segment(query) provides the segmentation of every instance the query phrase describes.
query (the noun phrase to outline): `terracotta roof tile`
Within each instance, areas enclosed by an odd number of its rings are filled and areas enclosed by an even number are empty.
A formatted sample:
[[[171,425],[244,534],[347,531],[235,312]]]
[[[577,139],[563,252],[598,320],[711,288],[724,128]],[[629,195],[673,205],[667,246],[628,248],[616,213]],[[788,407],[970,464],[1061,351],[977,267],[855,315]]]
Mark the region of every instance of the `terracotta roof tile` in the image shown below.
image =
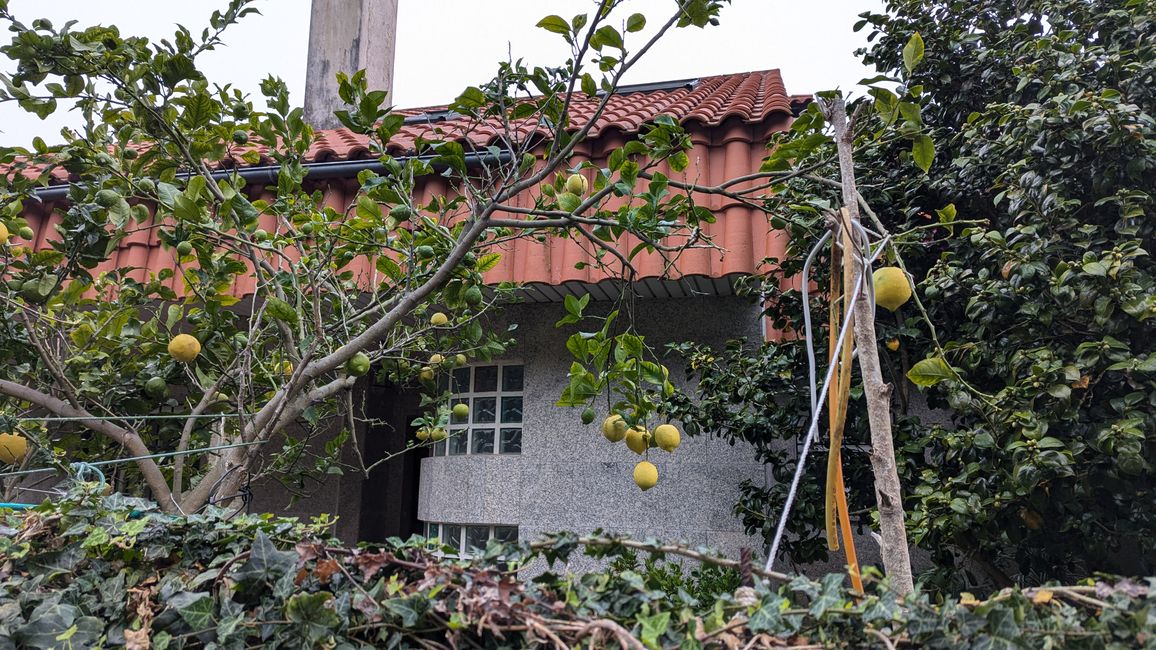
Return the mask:
[[[810,98],[787,95],[777,69],[711,77],[668,84],[653,84],[613,97],[591,131],[591,138],[576,148],[574,158],[603,165],[610,152],[661,114],[668,114],[683,124],[691,135],[690,168],[678,174],[664,167],[660,169],[673,179],[712,185],[757,169],[764,154],[764,144],[769,133],[787,127],[793,110]],[[694,249],[684,252],[673,269],[658,255],[640,255],[635,264],[643,277],[716,278],[755,271],[765,257],[780,253],[785,243],[782,233],[769,233],[765,215],[717,194],[693,197],[716,213],[718,221],[703,228],[723,250]],[[553,285],[576,282],[595,284],[608,278],[605,272],[595,267],[575,268],[576,263],[588,260],[587,253],[572,239],[552,239],[546,242],[518,241],[502,246],[503,259],[486,277],[493,282],[508,280]],[[388,144],[392,154],[413,154],[416,142],[437,132],[464,139],[464,144],[476,148],[494,144],[503,136],[496,123],[482,124],[466,132],[469,122],[465,117],[451,115],[436,121],[410,120]],[[124,239],[111,268],[130,266],[155,272],[175,265],[172,252],[159,248],[153,227]],[[308,156],[317,162],[363,159],[371,156],[367,139],[343,128],[319,132]],[[435,194],[450,191],[441,178],[433,176],[419,186],[417,201],[423,203]],[[583,97],[574,102],[575,123],[582,123],[593,114],[597,100]],[[342,183],[331,184],[325,200],[341,206],[351,199]],[[38,233],[52,232],[43,210],[30,204],[27,217],[39,222]],[[445,106],[397,111],[411,117],[445,112]],[[518,125],[518,138],[534,133],[538,125],[528,122]],[[253,291],[252,282],[238,282],[237,291],[243,295]],[[219,163],[221,167],[241,166],[245,163],[236,157]],[[628,237],[617,245],[624,251],[637,242]],[[516,197],[515,203],[532,204],[529,196]],[[271,217],[262,216],[262,227],[272,228]],[[370,263],[354,265],[368,273],[372,272]],[[270,164],[268,157],[263,155],[261,164]]]

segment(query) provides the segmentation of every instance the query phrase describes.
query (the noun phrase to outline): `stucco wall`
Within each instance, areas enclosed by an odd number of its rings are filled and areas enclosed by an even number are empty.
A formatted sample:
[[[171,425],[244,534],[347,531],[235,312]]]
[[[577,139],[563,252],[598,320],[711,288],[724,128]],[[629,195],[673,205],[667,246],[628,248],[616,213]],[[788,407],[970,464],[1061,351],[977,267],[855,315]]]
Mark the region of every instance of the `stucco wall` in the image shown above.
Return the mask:
[[[600,412],[594,425],[581,425],[578,410],[553,406],[565,385],[571,360],[564,344],[574,327],[555,329],[553,325],[563,313],[559,304],[532,304],[508,307],[501,319],[519,325],[513,335],[519,344],[505,357],[525,364],[525,403],[522,454],[510,456],[493,455],[434,457],[422,459],[419,516],[425,521],[519,526],[522,540],[531,540],[545,532],[564,530],[587,532],[597,529],[711,546],[736,557],[741,546],[761,547],[757,540],[747,537],[731,513],[742,480],[765,481],[765,472],[748,447],[705,436],[686,438],[673,454],[651,449],[650,458],[659,470],[659,485],[647,492],[640,491],[632,480],[633,466],[641,459],[622,443],[611,444],[600,435],[599,424],[606,413]],[[737,297],[639,301],[639,329],[650,344],[660,348],[667,342],[691,340],[721,346],[727,339],[743,337],[757,343],[761,335],[756,307]],[[679,363],[671,359],[674,383],[686,386]]]

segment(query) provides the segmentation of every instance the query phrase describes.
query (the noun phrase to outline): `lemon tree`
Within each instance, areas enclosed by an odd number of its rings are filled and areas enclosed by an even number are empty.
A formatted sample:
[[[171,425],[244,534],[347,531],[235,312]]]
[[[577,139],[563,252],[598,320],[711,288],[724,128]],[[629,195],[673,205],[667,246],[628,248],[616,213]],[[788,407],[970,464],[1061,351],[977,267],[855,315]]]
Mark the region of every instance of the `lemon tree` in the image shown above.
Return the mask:
[[[42,117],[75,104],[85,123],[59,140],[0,150],[7,172],[0,177],[0,257],[5,269],[0,312],[0,409],[11,435],[27,435],[31,453],[45,463],[57,454],[86,459],[221,447],[210,462],[189,462],[185,456],[138,460],[124,484],[148,492],[167,510],[193,512],[218,494],[234,494],[252,472],[289,478],[333,471],[346,430],[324,446],[309,442],[362,415],[346,396],[369,373],[423,392],[422,445],[443,439],[452,413],[441,380],[455,367],[505,352],[509,334],[485,327],[485,314],[513,288],[485,283],[485,273],[499,263],[501,244],[522,237],[566,236],[601,242],[606,247],[592,262],[629,281],[635,256],[644,252],[677,253],[663,238],[685,241],[712,215],[689,199],[689,188],[671,186],[661,169],[685,170],[690,139],[672,120],[658,120],[612,156],[609,168],[571,164],[571,153],[589,134],[593,122],[570,111],[576,96],[606,107],[624,75],[655,42],[674,29],[709,27],[725,3],[719,0],[683,0],[642,35],[646,20],[608,1],[575,18],[545,17],[538,26],[567,42],[569,61],[544,69],[501,63],[493,80],[465,89],[449,108],[480,123],[488,120],[511,134],[527,121],[542,125],[544,139],[510,138],[504,151],[467,153],[457,139],[428,134],[417,156],[394,157],[386,145],[405,120],[389,108],[385,92],[367,87],[364,74],[338,75],[339,95],[349,106],[335,115],[347,128],[367,137],[382,170],[360,172],[357,194],[348,206],[332,207],[309,180],[308,150],[317,137],[279,79],[267,78],[253,97],[199,71],[199,56],[223,45],[229,28],[257,11],[252,0],[232,0],[200,29],[179,28],[169,40],[151,41],[108,27],[25,19],[0,1],[0,17],[11,39],[0,51],[12,61],[0,97]],[[622,349],[608,379],[617,385],[669,391],[665,370],[640,351],[641,339],[617,332]],[[164,271],[114,267],[118,248],[143,232],[157,241]],[[54,199],[51,232],[34,233],[27,211],[54,173],[70,176],[65,196]],[[655,426],[653,399],[624,398],[619,408],[629,426]],[[239,173],[209,171],[226,159],[230,170],[271,163],[276,176],[252,184]],[[453,189],[424,203],[415,200],[417,185],[436,175]],[[27,418],[46,413],[69,421],[33,432]],[[642,245],[622,254],[608,244],[628,233]],[[539,202],[515,212],[512,201],[531,192]],[[589,402],[585,383],[565,399]],[[353,271],[355,261],[373,266],[371,278]],[[154,426],[140,426],[139,416],[165,416]]]

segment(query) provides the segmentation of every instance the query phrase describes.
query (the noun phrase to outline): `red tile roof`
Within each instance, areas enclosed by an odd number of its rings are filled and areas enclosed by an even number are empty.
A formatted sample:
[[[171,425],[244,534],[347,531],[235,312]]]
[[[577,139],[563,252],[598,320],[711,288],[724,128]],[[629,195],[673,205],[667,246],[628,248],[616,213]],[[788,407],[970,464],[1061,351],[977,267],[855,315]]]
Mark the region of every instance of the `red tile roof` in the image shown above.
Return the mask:
[[[771,132],[787,128],[794,109],[810,98],[787,95],[777,69],[642,86],[612,97],[587,139],[574,151],[574,164],[587,160],[602,165],[609,154],[661,113],[671,115],[688,129],[693,143],[690,167],[683,172],[660,169],[674,180],[711,185],[757,170],[764,155],[764,143]],[[735,201],[714,194],[693,197],[716,212],[719,221],[704,229],[724,251],[694,249],[681,254],[675,268],[667,268],[660,255],[640,256],[636,265],[644,278],[715,277],[754,272],[764,257],[782,251],[782,233],[769,233],[765,216]],[[573,239],[554,239],[546,242],[518,241],[504,246],[502,262],[488,274],[490,280],[557,285],[570,282],[596,283],[607,279],[606,272],[591,266],[576,270],[575,263],[589,259]],[[408,116],[446,117],[436,122],[411,119],[389,143],[389,152],[395,155],[414,153],[416,139],[438,128],[444,137],[457,137],[474,148],[492,145],[502,136],[494,123],[483,123],[466,132],[467,118],[435,115],[445,107],[398,111]],[[152,227],[124,239],[108,268],[132,267],[153,272],[174,265],[172,252],[160,249]],[[342,128],[318,133],[308,157],[314,162],[366,159],[372,156],[365,138]],[[432,177],[420,185],[415,203],[424,203],[435,194],[453,192],[441,177]],[[59,221],[30,202],[28,215],[41,239],[53,230],[44,226]],[[351,189],[340,183],[329,183],[324,202],[335,207],[347,205]],[[574,123],[581,124],[593,114],[596,100],[582,97],[574,102]],[[628,235],[618,244],[625,252],[638,242]],[[237,158],[219,163],[222,168],[245,164]],[[535,125],[521,123],[522,135],[532,132]],[[237,292],[249,293],[253,288],[241,282]],[[532,202],[529,197],[515,197],[516,205]]]

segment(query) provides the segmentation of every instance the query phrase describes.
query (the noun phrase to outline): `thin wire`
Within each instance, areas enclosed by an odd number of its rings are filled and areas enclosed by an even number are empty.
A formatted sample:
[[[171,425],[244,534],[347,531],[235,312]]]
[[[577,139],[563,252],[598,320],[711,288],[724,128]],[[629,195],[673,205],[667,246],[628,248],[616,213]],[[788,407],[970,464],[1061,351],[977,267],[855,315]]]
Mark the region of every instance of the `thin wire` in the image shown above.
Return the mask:
[[[158,414],[152,415],[124,416],[73,416],[63,417],[47,416],[41,417],[29,416],[14,417],[14,419],[21,421],[54,422],[85,421],[113,421],[136,420],[154,420],[177,419],[182,420],[206,418],[221,418],[250,416],[254,414],[234,413],[227,413],[223,414],[211,414],[183,415],[179,414],[163,415]]]
[[[226,445],[194,449],[131,457],[87,463],[91,466],[104,466],[139,461],[137,460],[154,459],[196,454],[214,451],[262,444],[260,440]],[[39,473],[57,471],[57,468],[40,468],[36,469],[25,470],[0,474],[0,478],[35,474]]]
[[[826,400],[829,386],[834,374],[835,364],[829,364],[823,385],[813,410],[809,428],[797,461],[797,465],[766,561],[765,570],[771,572],[782,538],[804,469],[807,456],[817,434],[820,412]],[[884,247],[880,247],[877,253],[861,261],[861,272],[857,279],[851,299],[836,341],[833,358],[838,358],[854,313],[854,309],[870,267]],[[814,393],[815,378],[813,374],[809,379],[810,388]],[[809,281],[809,277],[805,276],[801,279],[805,288]],[[809,329],[806,333],[808,344],[812,338],[812,333]],[[821,239],[812,252],[821,244]],[[808,313],[806,321],[810,322]],[[813,351],[810,358],[813,362]]]

